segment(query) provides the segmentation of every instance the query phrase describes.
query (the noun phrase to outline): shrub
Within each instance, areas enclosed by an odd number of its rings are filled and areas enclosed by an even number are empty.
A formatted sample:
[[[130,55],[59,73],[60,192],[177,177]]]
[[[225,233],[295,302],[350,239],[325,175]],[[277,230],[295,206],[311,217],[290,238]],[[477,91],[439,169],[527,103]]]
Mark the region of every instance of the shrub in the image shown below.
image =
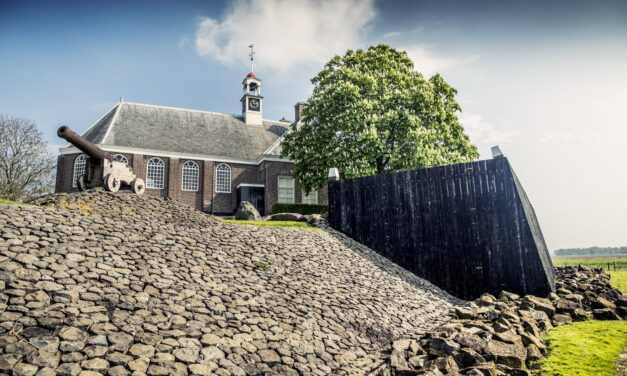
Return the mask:
[[[311,204],[293,204],[279,203],[275,203],[272,207],[272,214],[283,213],[296,213],[304,215],[317,214],[327,214],[327,205]]]

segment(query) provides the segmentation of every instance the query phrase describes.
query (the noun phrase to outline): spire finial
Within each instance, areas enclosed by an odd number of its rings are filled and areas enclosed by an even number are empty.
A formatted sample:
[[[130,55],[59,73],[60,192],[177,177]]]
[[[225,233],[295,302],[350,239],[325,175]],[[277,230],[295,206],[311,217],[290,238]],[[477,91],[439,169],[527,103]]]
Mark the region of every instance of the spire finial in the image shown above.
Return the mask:
[[[253,73],[254,72],[253,67],[254,69],[253,63],[255,51],[254,53],[254,46],[252,42],[248,47],[250,48],[250,55],[249,53],[251,64],[251,73]]]

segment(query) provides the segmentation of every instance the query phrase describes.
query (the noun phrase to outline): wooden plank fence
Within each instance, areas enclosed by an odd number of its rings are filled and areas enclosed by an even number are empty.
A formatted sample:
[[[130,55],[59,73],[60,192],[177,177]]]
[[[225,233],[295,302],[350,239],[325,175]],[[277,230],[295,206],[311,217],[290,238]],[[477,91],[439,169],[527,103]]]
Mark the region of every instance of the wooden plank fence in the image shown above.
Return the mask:
[[[497,295],[503,290],[518,293],[544,296],[555,289],[554,274],[549,254],[533,209],[506,157],[500,157],[495,159],[329,182],[329,207],[328,218],[331,226],[373,249],[405,268],[430,281],[460,298],[473,299],[486,292]]]

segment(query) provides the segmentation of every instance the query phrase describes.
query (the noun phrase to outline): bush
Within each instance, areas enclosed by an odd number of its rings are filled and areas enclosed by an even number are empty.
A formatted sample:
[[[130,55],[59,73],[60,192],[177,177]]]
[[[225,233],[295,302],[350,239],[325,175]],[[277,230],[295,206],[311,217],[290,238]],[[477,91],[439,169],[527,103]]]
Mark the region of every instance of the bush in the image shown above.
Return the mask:
[[[296,213],[304,215],[317,214],[327,214],[327,205],[311,204],[295,204],[275,203],[272,207],[272,214],[283,213]]]

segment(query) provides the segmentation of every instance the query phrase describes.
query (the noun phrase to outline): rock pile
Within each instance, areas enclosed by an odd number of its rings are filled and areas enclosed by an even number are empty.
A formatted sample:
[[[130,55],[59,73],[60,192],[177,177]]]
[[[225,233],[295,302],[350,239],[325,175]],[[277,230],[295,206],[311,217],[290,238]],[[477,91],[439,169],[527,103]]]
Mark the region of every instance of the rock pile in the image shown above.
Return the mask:
[[[89,191],[76,194],[58,194],[41,199],[30,206],[0,205],[0,374],[29,375],[259,375],[324,375],[342,371],[360,373],[379,366],[384,361],[380,349],[387,349],[391,340],[403,337],[416,338],[451,319],[457,299],[383,258],[375,252],[335,232],[316,229],[286,228],[265,228],[228,224],[172,201],[145,196]]]
[[[541,332],[550,328],[589,318],[604,320],[614,320],[627,319],[627,295],[623,295],[620,290],[610,287],[609,276],[598,269],[592,269],[581,265],[577,267],[557,267],[557,293],[551,293],[546,299],[528,295],[523,297],[503,291],[497,300],[493,295],[486,294],[465,306],[456,307],[456,314],[459,319],[444,325],[416,340],[403,339],[394,342],[388,365],[380,368],[378,373],[400,375],[462,375],[483,376],[506,375],[522,376],[531,374],[526,370],[531,361],[540,359],[546,347],[541,340]]]

